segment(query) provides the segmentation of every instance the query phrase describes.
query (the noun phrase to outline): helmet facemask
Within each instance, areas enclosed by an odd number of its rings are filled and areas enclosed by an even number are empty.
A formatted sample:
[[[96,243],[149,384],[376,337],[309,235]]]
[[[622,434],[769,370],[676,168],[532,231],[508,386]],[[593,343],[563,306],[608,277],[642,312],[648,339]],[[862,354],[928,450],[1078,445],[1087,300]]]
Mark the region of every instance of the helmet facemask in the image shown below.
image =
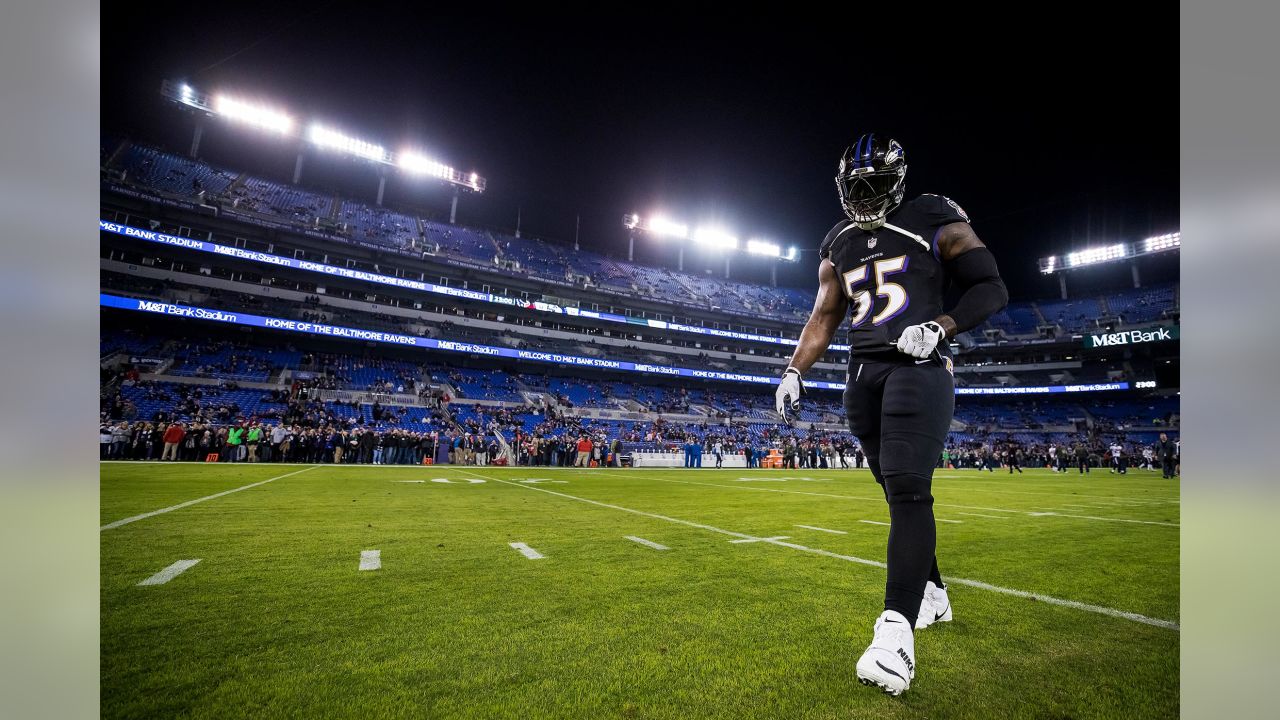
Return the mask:
[[[900,165],[875,172],[869,167],[838,175],[836,180],[843,209],[849,218],[859,224],[878,224],[901,202],[905,189],[906,165]]]

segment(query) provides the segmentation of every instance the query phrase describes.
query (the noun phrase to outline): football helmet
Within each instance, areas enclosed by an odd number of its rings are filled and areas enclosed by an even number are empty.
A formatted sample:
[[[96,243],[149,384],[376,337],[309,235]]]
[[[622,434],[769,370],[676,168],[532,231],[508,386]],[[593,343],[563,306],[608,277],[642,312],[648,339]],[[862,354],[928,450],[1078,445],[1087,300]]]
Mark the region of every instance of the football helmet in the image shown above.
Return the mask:
[[[877,226],[883,223],[884,219],[902,200],[905,188],[906,163],[904,151],[900,143],[886,135],[863,134],[853,145],[848,147],[840,159],[835,179],[843,210],[850,219],[861,226]]]

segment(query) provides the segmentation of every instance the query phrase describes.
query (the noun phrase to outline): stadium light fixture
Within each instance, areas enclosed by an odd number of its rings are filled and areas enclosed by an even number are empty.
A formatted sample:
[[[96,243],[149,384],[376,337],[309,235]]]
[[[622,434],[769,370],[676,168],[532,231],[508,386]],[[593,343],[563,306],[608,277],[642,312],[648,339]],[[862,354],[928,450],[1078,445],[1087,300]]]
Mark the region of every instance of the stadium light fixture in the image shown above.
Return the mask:
[[[783,254],[782,247],[778,243],[758,238],[749,239],[744,242],[736,235],[722,227],[712,225],[700,226],[691,233],[688,225],[674,220],[660,214],[655,214],[644,218],[635,212],[623,215],[622,223],[628,230],[646,232],[656,237],[689,240],[708,249],[729,250],[739,250],[749,254],[791,261],[798,260],[798,250],[792,246]]]
[[[1066,267],[1075,267],[1100,263],[1124,258],[1127,254],[1127,246],[1121,243],[1111,245],[1087,249],[1070,253],[1066,257]]]
[[[307,138],[314,144],[323,148],[333,149],[367,159],[383,162],[387,161],[387,154],[384,148],[379,145],[347,136],[341,133],[318,124],[313,123],[310,127]]]
[[[693,237],[694,242],[715,249],[736,249],[739,244],[739,239],[722,228],[711,226],[705,226],[697,228]]]
[[[1050,256],[1039,259],[1039,269],[1044,275],[1109,262],[1130,259],[1152,254],[1180,249],[1180,232],[1172,232],[1129,243],[1118,243],[1086,249],[1069,253],[1063,256]]]
[[[219,115],[235,121],[284,134],[288,134],[292,132],[294,125],[293,119],[282,113],[235,99],[224,95],[219,95],[215,98],[213,110]],[[183,92],[188,101],[193,97],[194,93],[189,86],[184,86]]]
[[[682,239],[688,238],[688,226],[684,224],[678,223],[660,215],[649,218],[647,230],[654,234],[663,237],[672,237]]]
[[[757,239],[747,240],[746,249],[749,254],[761,255],[771,257],[782,257],[781,247],[776,244]]]
[[[447,177],[453,170],[446,165],[413,152],[401,152],[396,155],[397,164],[401,169],[414,174],[430,175],[434,177],[443,178]]]
[[[208,95],[184,81],[173,81],[166,79],[161,83],[161,94],[173,102],[210,115],[248,124],[273,131],[283,136],[298,137],[309,141],[323,149],[340,151],[385,165],[392,165],[408,173],[433,176],[455,185],[463,186],[482,193],[487,185],[487,180],[476,172],[465,173],[411,151],[394,154],[388,152],[379,144],[350,137],[318,123],[311,123],[304,132],[301,124],[285,113],[232,97],[226,94]]]
[[[1143,241],[1143,251],[1147,253],[1158,252],[1180,247],[1180,232],[1176,232],[1148,238]]]

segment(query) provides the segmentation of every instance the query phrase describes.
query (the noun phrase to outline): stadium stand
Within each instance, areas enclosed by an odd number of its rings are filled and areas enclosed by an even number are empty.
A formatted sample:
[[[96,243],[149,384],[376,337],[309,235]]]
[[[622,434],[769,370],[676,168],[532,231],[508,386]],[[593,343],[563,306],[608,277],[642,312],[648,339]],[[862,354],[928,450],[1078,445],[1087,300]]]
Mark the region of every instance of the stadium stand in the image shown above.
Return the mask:
[[[189,336],[199,326],[186,325],[180,334],[149,333],[105,322],[99,345],[104,367],[102,423],[128,425],[132,458],[152,452],[136,444],[162,423],[178,417],[210,433],[215,446],[228,426],[240,422],[289,425],[307,459],[320,462],[337,434],[375,432],[378,445],[431,440],[433,451],[466,434],[491,438],[497,430],[523,463],[560,462],[568,455],[567,440],[583,432],[601,441],[620,438],[636,451],[677,448],[688,438],[725,441],[733,447],[852,447],[856,442],[843,428],[839,393],[810,394],[794,428],[782,425],[774,412],[771,387],[705,382],[689,384],[539,366],[500,366],[464,356],[408,358],[373,347],[350,353],[299,335],[271,345],[255,333],[249,341]],[[103,133],[99,146],[105,198],[117,182],[162,197],[186,198],[217,206],[237,223],[278,228],[290,226],[333,242],[321,255],[341,264],[344,241],[421,259],[440,254],[497,275],[569,284],[608,303],[608,294],[662,303],[705,322],[728,325],[732,315],[780,323],[793,338],[813,303],[812,290],[766,287],[623,261],[550,241],[470,228],[220,168]],[[644,341],[609,343],[586,321],[508,316],[502,329],[469,320],[496,313],[464,309],[445,299],[431,301],[458,315],[442,322],[408,310],[421,296],[395,288],[372,294],[367,286],[329,277],[322,298],[310,280],[175,261],[165,278],[103,269],[102,289],[121,295],[474,343],[622,360],[773,375],[789,348],[756,342],[646,333]],[[1141,445],[1178,426],[1177,396],[1108,394],[1089,397],[958,397],[951,443],[962,454],[977,446],[1016,443],[1034,452],[1050,443],[1084,443],[1094,451],[1115,439]],[[1163,285],[1090,297],[1015,302],[989,319],[983,329],[999,330],[1007,339],[1033,339],[1046,322],[1076,333],[1094,329],[1101,319],[1128,325],[1154,322],[1177,314],[1177,285]],[[992,353],[980,367],[956,374],[958,385],[975,386],[1029,386],[1127,379],[1132,371],[1128,361],[1041,368],[1027,358]],[[811,379],[844,380],[843,367],[812,370]],[[260,291],[261,285],[307,293],[303,301]],[[352,257],[347,265],[373,269],[374,262]],[[205,278],[234,281],[216,287]],[[149,361],[134,368],[135,355]]]
[[[1159,320],[1176,309],[1176,291],[1174,285],[1162,285],[1160,286],[1134,289],[1106,295],[1104,300],[1111,314],[1119,317],[1127,323],[1134,324]]]
[[[421,240],[424,249],[532,277],[564,282],[575,276],[589,278],[595,285],[623,293],[637,293],[698,309],[764,317],[796,323],[803,322],[814,300],[811,292],[793,288],[771,288],[614,260],[589,251],[569,251],[566,246],[534,238],[522,238],[438,222],[351,200],[343,200],[333,220],[347,227],[346,238],[402,252],[412,250]],[[116,158],[109,148],[120,141],[103,134],[99,154],[105,169],[123,170],[125,181],[140,187],[172,195],[225,200],[227,212],[258,214],[310,228],[330,214],[335,199],[287,184],[247,175],[237,181],[238,175],[195,160],[134,143]],[[1075,333],[1096,327],[1094,320],[1107,314],[1102,304],[1129,324],[1153,321],[1176,310],[1177,294],[1166,286],[1093,298],[1016,303],[990,319],[987,326],[1012,336],[1033,335],[1040,324],[1037,308],[1045,321]]]
[[[203,195],[220,195],[236,180],[237,174],[215,168],[205,163],[140,145],[130,145],[117,161],[117,165],[124,173],[123,177],[127,180],[163,193],[197,198]],[[104,149],[100,155],[108,157],[108,151]],[[103,157],[104,162],[109,158]]]
[[[417,220],[406,215],[382,208],[371,208],[364,204],[348,200],[342,203],[338,218],[339,222],[345,224],[352,239],[382,244],[397,248],[407,248],[421,237]]]
[[[1046,322],[1058,325],[1070,332],[1080,332],[1097,328],[1096,321],[1104,315],[1097,298],[1081,298],[1068,300],[1040,300],[1036,304]]]

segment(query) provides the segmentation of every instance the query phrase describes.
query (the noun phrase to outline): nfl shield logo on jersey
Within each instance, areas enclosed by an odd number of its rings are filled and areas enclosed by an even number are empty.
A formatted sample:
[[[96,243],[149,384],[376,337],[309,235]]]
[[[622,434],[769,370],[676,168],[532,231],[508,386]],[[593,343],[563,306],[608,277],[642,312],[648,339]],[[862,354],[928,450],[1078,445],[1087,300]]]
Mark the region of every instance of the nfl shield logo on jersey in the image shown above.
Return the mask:
[[[867,246],[869,249],[875,247],[877,242],[877,238],[873,236],[867,240]]]

